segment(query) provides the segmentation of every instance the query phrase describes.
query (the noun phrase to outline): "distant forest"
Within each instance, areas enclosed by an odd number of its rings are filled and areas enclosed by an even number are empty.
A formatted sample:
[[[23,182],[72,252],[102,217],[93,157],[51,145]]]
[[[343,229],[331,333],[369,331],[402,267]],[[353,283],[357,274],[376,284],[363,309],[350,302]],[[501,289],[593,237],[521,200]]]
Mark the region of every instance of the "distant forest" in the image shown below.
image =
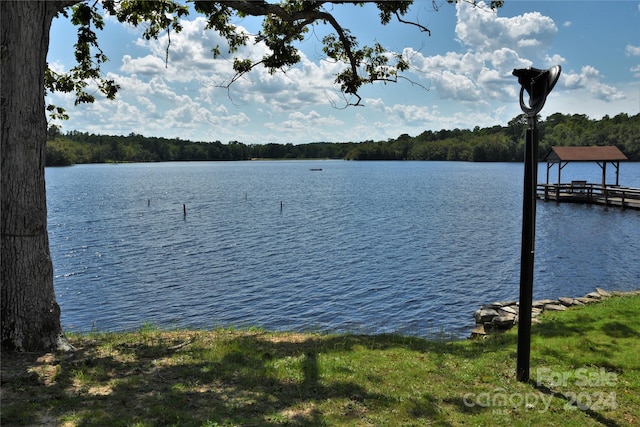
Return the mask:
[[[288,143],[248,144],[233,140],[225,144],[219,141],[196,142],[174,138],[147,137],[133,133],[126,136],[114,136],[98,135],[75,131],[62,134],[55,125],[49,128],[45,163],[49,166],[59,166],[86,163],[192,161],[225,161],[259,159],[335,159],[358,160],[427,160],[450,161],[499,162],[522,161],[527,120],[525,115],[520,115],[509,122],[507,126],[484,128],[426,131],[414,137],[404,134],[395,139],[383,141],[341,142],[316,142],[296,145]],[[606,116],[599,120],[593,120],[584,115],[565,115],[557,113],[539,121],[539,155],[541,159],[551,146],[574,146],[615,145],[632,161],[640,161],[640,114],[632,116],[622,113],[612,117]]]

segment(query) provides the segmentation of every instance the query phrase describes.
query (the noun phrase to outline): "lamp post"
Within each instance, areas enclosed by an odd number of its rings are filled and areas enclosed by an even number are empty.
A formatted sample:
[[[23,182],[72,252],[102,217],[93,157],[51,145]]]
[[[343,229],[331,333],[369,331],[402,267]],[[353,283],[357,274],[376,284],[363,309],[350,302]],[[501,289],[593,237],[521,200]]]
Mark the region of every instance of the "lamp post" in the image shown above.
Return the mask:
[[[516,376],[518,381],[528,382],[530,377],[530,359],[531,321],[533,290],[533,275],[535,244],[535,229],[537,186],[537,160],[538,142],[537,115],[543,107],[547,97],[556,83],[561,73],[561,67],[558,65],[546,70],[531,68],[513,70],[513,75],[517,77],[521,88],[519,98],[522,111],[527,115],[529,127],[526,132],[524,160],[523,222],[522,231],[520,283],[517,358]],[[528,106],[524,101],[523,97],[525,90],[529,96]]]

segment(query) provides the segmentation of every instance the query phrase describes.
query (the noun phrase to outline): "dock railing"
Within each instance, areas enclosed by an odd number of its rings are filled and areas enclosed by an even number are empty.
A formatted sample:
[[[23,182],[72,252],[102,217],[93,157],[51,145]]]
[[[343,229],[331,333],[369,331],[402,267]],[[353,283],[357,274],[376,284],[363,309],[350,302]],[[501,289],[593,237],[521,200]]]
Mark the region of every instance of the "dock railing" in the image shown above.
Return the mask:
[[[640,209],[640,188],[625,187],[613,185],[605,185],[590,183],[583,181],[572,181],[571,183],[551,184],[538,184],[537,189],[538,197],[546,201],[552,200],[559,202],[590,203],[618,206],[622,208],[631,208]]]

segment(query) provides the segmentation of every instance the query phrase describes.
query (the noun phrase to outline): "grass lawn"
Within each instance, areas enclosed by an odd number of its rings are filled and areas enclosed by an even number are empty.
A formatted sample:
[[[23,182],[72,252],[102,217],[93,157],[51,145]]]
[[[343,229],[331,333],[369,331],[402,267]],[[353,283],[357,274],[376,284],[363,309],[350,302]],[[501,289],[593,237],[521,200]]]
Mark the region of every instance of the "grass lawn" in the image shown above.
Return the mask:
[[[482,340],[434,341],[396,335],[339,335],[268,332],[260,330],[185,330],[163,331],[147,326],[136,332],[81,334],[68,337],[77,350],[68,354],[2,354],[1,425],[124,426],[248,426],[290,425],[311,426],[461,426],[615,426],[640,425],[640,296],[611,297],[599,303],[558,312],[544,313],[540,324],[534,325],[531,347],[531,381],[523,384],[515,380],[517,329]]]

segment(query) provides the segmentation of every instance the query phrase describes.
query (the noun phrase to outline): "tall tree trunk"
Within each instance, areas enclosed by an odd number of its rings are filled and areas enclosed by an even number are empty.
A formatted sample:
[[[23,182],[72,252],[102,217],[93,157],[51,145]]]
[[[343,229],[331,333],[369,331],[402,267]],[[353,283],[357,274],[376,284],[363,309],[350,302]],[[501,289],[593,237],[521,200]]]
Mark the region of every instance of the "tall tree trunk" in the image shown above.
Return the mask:
[[[44,102],[44,78],[51,22],[62,3],[45,1],[2,1],[0,2],[1,36],[0,54],[1,104],[1,230],[1,336],[3,349],[22,351],[65,349],[68,345],[60,324],[60,310],[55,298],[53,282],[53,269],[49,248],[45,186],[45,147],[47,126]]]

